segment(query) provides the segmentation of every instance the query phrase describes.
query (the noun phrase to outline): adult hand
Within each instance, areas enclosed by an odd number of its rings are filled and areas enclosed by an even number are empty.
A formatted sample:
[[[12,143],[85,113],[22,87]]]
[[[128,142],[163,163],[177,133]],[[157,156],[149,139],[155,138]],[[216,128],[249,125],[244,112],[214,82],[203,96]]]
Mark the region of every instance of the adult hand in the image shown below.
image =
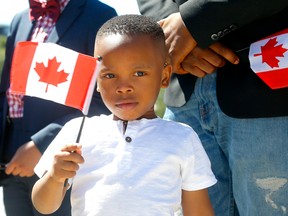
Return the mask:
[[[33,141],[31,141],[27,143],[18,148],[18,149],[13,157],[6,167],[6,174],[18,175],[22,177],[29,177],[33,175],[34,175],[34,168],[38,162],[41,157],[41,153],[38,149]]]
[[[166,40],[166,44],[171,60],[172,70],[178,73],[185,73],[184,69],[181,67],[181,63],[190,52],[195,48],[197,44],[193,37],[190,34],[182,20],[180,13],[178,12],[179,13],[174,13],[170,15],[166,18],[161,20],[158,22],[162,28],[164,32]]]
[[[213,73],[217,68],[223,67],[226,63],[226,61],[228,61],[233,64],[237,64],[239,63],[239,59],[235,53],[231,50],[220,43],[216,43],[212,44],[209,48],[203,49],[198,46],[195,47],[182,62],[181,65],[185,73],[190,73],[198,77],[203,77],[207,74]]]

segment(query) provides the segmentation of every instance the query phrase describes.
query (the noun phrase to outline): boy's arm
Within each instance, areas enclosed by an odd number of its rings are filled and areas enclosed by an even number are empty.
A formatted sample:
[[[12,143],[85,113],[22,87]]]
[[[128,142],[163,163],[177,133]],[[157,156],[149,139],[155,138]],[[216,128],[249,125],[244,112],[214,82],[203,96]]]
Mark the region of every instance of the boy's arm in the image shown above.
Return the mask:
[[[206,189],[201,189],[203,190],[192,191],[188,191],[182,190],[182,201],[183,215],[186,216],[204,215],[207,216],[214,216],[214,212],[208,195],[208,190]]]
[[[60,206],[62,202],[68,187],[65,183],[66,179],[74,177],[79,168],[79,164],[84,162],[81,151],[82,146],[76,143],[77,144],[69,144],[61,148],[60,151],[54,153],[53,148],[46,151],[38,164],[35,168],[36,172],[38,176],[42,176],[34,185],[32,192],[32,201],[34,206],[40,213],[45,214],[50,214],[56,211]],[[43,164],[47,163],[52,156],[53,158],[53,163],[52,167],[44,168]],[[41,174],[46,170],[48,170],[43,175]]]
[[[50,214],[56,211],[60,206],[67,190],[67,187],[64,187],[64,182],[60,182],[55,180],[50,174],[46,173],[43,177],[38,180],[35,184],[32,191],[32,201],[34,206],[37,210],[38,211],[43,214]]]

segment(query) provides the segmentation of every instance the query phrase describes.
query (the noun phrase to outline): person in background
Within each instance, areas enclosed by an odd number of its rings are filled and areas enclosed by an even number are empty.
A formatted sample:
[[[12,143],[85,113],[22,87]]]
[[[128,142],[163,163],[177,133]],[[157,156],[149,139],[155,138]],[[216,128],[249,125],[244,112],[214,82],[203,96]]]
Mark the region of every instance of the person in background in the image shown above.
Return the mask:
[[[152,1],[138,0],[141,14],[154,17],[161,24],[166,36],[166,44],[172,61],[173,73],[171,83],[164,95],[167,106],[164,118],[186,123],[193,127],[200,138],[211,161],[213,171],[218,181],[216,185],[209,188],[209,193],[216,216],[253,215],[267,215],[272,216],[287,215],[288,204],[287,200],[288,188],[288,165],[287,161],[288,151],[288,88],[272,89],[255,74],[250,67],[249,56],[250,45],[255,42],[274,34],[287,28],[288,4],[287,0],[277,0],[272,2],[268,0],[230,1],[180,0]],[[274,54],[277,60],[285,59],[285,48],[283,53]],[[281,41],[270,47],[273,54],[273,48],[281,47]],[[263,44],[263,49],[268,48]],[[287,49],[287,44],[282,46]],[[268,58],[273,59],[273,55]]]
[[[0,89],[0,158],[2,163],[6,163],[6,176],[1,182],[3,189],[3,194],[5,209],[7,216],[22,216],[41,215],[33,207],[31,200],[31,193],[32,187],[38,178],[32,171],[46,148],[59,131],[64,123],[71,118],[81,115],[81,111],[52,102],[33,97],[14,95],[10,94],[9,89],[11,62],[15,45],[20,41],[50,42],[58,44],[84,54],[93,56],[95,36],[97,31],[102,24],[109,19],[117,15],[114,9],[98,1],[90,0],[51,0],[47,1],[31,0],[29,2],[30,8],[16,15],[11,24],[10,34],[7,39],[5,60],[2,73]],[[92,100],[89,115],[98,115],[104,113],[110,113],[103,103],[99,94],[95,92]],[[71,215],[70,202],[69,195],[67,195],[64,203],[60,209],[52,215]]]
[[[99,91],[106,105],[113,115],[103,115],[86,119],[79,143],[75,143],[75,139],[78,135],[79,127],[82,118],[74,119],[66,124],[49,146],[36,166],[35,171],[40,178],[33,187],[32,196],[33,203],[40,212],[47,214],[54,212],[60,205],[64,195],[69,186],[62,187],[69,177],[71,186],[72,216],[88,215],[101,216],[169,215],[173,216],[181,210],[182,203],[184,216],[201,215],[214,215],[213,210],[208,197],[207,188],[214,184],[216,180],[210,168],[210,163],[197,135],[191,127],[177,122],[164,120],[155,114],[154,105],[156,101],[161,87],[166,88],[169,83],[171,72],[171,66],[167,64],[167,56],[164,33],[159,25],[153,19],[139,15],[124,15],[110,19],[98,31],[95,44],[95,56],[101,59],[97,81]]]

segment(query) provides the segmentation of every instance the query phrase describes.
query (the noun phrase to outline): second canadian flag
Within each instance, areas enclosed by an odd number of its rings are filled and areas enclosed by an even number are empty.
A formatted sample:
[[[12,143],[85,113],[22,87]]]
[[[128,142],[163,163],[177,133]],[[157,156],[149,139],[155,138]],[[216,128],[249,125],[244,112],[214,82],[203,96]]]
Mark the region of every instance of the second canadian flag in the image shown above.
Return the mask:
[[[52,43],[19,42],[17,45],[14,52],[11,71],[11,81],[10,88],[13,93],[33,96],[49,100],[79,109],[86,115],[88,111],[93,93],[95,88],[97,73],[96,74],[97,59],[74,51]]]
[[[288,87],[288,28],[282,31],[263,39],[251,44],[249,53],[249,57],[251,68],[271,89],[277,89],[281,88]]]

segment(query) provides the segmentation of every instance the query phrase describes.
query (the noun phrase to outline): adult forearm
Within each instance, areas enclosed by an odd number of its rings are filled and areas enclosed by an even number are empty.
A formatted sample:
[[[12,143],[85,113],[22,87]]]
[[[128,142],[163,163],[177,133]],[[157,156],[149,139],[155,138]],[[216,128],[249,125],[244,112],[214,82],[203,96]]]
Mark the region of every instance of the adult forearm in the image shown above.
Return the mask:
[[[279,12],[288,6],[288,2],[285,0],[277,0],[272,3],[268,0],[227,0],[219,1],[209,0],[211,1],[203,0],[189,0],[179,4],[179,11],[184,22],[190,33],[201,47],[207,47],[216,41],[236,30],[254,21],[270,16]]]

